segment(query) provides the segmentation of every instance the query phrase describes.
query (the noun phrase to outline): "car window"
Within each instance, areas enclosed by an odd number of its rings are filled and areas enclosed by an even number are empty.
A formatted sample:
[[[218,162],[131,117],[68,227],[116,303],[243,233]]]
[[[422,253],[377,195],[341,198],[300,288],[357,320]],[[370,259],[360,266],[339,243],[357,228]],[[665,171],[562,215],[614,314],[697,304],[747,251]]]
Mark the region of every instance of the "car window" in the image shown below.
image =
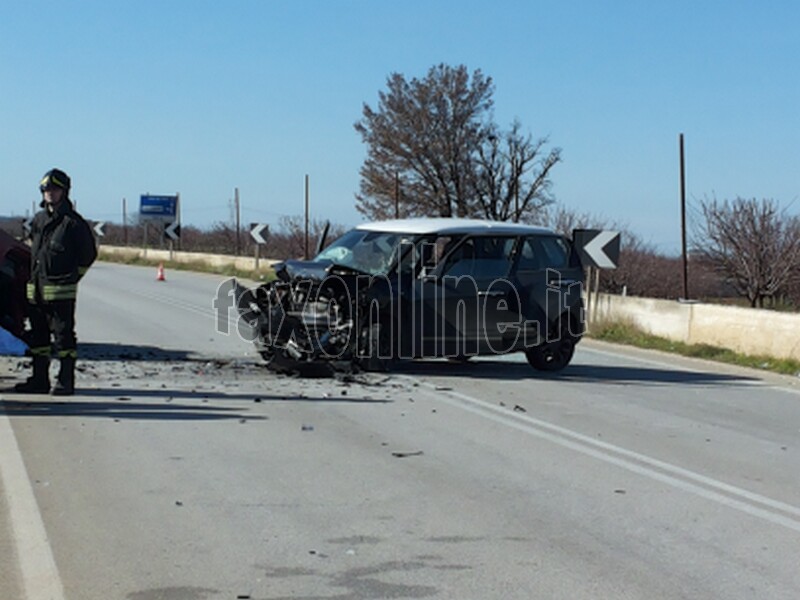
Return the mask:
[[[414,260],[418,261],[418,272],[425,273],[430,273],[441,263],[443,258],[457,242],[459,239],[448,235],[440,235],[436,236],[425,236],[418,239],[414,248]]]
[[[369,274],[381,274],[386,273],[398,256],[401,240],[399,235],[388,232],[372,232],[354,229],[344,234],[314,258],[313,261],[330,261],[345,266],[351,267]]]
[[[537,270],[548,268],[558,269],[568,267],[570,252],[568,245],[562,238],[554,236],[531,236],[524,239],[519,254],[518,270],[524,271]]]
[[[510,270],[512,256],[516,238],[510,237],[485,236],[468,238],[446,257],[446,263],[441,274],[445,276],[457,277],[470,276],[476,279],[496,279],[506,277]]]

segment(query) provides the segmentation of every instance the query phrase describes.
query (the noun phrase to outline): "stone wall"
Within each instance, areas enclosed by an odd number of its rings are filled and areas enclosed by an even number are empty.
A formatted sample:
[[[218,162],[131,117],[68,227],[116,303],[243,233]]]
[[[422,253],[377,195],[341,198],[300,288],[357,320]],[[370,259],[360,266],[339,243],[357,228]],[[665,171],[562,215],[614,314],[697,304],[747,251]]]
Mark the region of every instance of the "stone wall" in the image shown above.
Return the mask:
[[[692,344],[703,343],[730,349],[742,353],[800,360],[800,314],[702,303],[691,303],[604,294],[600,294],[598,303],[591,311],[599,318],[627,320],[648,333],[674,340]]]

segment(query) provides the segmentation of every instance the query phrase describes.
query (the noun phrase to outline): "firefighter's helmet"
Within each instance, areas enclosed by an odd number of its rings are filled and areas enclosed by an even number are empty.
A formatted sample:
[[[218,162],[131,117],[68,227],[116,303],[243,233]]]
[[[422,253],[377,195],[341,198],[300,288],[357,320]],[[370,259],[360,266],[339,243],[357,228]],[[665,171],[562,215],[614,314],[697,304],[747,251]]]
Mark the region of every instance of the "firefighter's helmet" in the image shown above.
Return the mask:
[[[69,192],[71,183],[70,179],[66,173],[61,170],[54,168],[47,172],[41,180],[40,183],[40,191],[44,192],[46,188],[55,186],[63,189],[67,192]]]

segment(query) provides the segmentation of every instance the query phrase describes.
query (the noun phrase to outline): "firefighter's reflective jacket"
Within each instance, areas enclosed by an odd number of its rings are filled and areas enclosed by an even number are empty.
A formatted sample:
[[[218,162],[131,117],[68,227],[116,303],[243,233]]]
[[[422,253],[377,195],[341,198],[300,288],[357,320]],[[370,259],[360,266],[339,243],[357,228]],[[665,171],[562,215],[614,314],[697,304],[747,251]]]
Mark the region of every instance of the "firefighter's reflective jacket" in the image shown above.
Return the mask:
[[[92,232],[85,220],[76,212],[68,199],[64,199],[51,209],[46,208],[37,213],[31,224],[31,278],[26,290],[30,302],[48,302],[76,299],[78,283],[97,257],[97,250]]]

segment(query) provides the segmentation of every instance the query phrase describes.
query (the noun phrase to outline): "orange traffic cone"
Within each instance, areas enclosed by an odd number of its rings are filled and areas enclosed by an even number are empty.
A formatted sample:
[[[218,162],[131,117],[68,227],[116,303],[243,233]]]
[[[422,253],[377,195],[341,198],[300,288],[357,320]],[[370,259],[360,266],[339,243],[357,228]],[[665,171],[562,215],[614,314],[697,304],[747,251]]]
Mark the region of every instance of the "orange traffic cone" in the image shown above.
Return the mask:
[[[157,270],[157,274],[156,281],[166,281],[164,273],[163,263],[160,263],[158,268]]]

